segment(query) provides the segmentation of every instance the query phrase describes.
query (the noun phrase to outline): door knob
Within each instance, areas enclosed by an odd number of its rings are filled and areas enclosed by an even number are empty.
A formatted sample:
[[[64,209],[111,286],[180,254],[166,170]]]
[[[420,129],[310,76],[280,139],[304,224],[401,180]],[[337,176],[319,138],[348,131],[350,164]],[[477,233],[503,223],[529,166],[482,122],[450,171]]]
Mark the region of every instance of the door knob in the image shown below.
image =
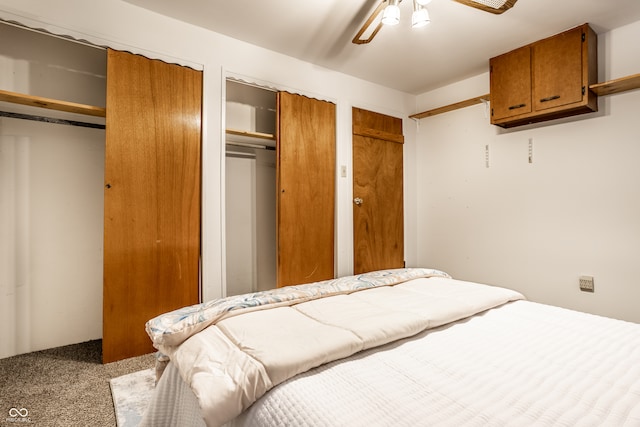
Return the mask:
[[[355,199],[353,200],[355,204],[359,206],[363,203],[363,199],[362,199],[358,197],[355,197],[357,198],[353,198]]]

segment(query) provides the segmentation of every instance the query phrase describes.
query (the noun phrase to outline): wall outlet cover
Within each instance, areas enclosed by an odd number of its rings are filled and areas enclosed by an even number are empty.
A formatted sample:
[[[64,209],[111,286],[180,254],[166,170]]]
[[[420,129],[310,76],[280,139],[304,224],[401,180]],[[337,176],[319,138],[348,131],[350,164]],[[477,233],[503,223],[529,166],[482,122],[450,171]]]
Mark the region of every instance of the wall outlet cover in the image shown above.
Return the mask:
[[[583,291],[590,292],[594,292],[594,280],[593,276],[580,276],[579,282],[580,290]]]

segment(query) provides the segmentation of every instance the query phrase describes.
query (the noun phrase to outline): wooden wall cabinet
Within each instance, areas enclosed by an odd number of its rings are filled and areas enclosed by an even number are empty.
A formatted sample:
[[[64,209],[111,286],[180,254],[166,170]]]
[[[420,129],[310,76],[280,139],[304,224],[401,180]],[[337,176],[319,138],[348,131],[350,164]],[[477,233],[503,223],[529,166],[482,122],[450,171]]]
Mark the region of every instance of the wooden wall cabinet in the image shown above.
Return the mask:
[[[490,59],[491,111],[491,123],[506,128],[597,111],[597,95],[590,90],[589,85],[597,83],[597,36],[587,23],[583,25]]]

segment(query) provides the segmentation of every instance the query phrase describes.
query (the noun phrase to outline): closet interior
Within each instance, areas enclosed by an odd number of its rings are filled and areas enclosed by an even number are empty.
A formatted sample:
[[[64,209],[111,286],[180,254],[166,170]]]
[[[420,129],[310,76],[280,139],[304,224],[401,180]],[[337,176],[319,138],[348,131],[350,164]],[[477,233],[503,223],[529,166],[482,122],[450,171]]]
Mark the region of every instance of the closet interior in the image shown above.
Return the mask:
[[[276,104],[276,91],[232,79],[226,79],[226,99],[225,190],[226,294],[233,295],[276,288]]]
[[[94,46],[0,22],[0,39],[12,42],[0,44],[0,323],[0,358],[8,356],[102,338],[104,363],[154,351],[145,329],[145,322],[159,314],[199,302],[200,263],[202,71],[137,55]]]
[[[2,357],[100,338],[102,334],[103,248],[103,187],[105,148],[105,118],[106,50],[4,23],[0,24],[0,66],[0,321],[3,326],[0,333],[0,357]]]
[[[335,277],[334,260],[335,210],[336,108],[334,103],[288,92],[275,91],[229,78],[226,82],[225,117],[226,122],[225,211],[226,294],[232,295],[324,280]]]

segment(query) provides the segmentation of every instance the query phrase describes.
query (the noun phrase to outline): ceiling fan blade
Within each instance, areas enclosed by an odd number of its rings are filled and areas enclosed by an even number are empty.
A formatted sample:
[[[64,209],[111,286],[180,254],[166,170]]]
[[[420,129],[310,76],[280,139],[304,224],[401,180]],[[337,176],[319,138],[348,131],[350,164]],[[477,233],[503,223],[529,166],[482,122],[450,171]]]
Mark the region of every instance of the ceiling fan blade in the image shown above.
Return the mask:
[[[365,39],[362,38],[363,34],[370,28],[372,24],[383,10],[387,3],[387,0],[383,0],[367,19],[363,25],[357,33],[352,40],[352,43],[357,44],[365,44],[371,42],[375,36],[379,31],[382,27],[382,23],[380,20],[377,25],[369,36]]]
[[[372,41],[383,25],[379,20],[367,38],[362,38],[365,33],[370,29],[384,9],[388,2],[388,0],[382,0],[382,1],[367,19],[363,25],[356,34],[352,40],[352,44],[366,44]],[[514,6],[517,0],[453,0],[459,3],[495,14],[501,14]]]
[[[496,14],[501,14],[509,9],[514,6],[517,0],[453,0],[459,3],[479,9],[485,11]]]

